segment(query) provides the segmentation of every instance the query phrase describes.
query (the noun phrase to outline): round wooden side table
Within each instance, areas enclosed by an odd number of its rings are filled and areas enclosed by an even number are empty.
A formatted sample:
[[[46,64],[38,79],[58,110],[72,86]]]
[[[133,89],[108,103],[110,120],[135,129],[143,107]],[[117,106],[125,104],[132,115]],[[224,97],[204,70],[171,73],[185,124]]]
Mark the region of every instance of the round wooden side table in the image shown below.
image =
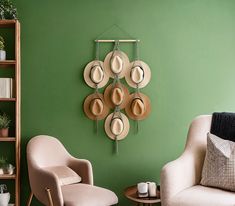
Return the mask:
[[[137,192],[137,186],[135,185],[133,186],[127,187],[124,192],[125,197],[126,197],[130,200],[131,200],[139,205],[148,206],[148,205],[151,206],[156,203],[160,203],[161,201],[161,199],[157,197],[150,197],[142,198],[138,197]],[[161,194],[156,195],[158,196]]]

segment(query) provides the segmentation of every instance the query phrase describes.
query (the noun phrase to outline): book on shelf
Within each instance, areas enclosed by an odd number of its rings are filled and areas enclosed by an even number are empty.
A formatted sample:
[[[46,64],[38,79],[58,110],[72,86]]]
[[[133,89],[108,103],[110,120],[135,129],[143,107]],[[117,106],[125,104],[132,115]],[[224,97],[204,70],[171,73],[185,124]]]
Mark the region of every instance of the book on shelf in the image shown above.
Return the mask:
[[[0,78],[0,98],[13,98],[13,78]]]

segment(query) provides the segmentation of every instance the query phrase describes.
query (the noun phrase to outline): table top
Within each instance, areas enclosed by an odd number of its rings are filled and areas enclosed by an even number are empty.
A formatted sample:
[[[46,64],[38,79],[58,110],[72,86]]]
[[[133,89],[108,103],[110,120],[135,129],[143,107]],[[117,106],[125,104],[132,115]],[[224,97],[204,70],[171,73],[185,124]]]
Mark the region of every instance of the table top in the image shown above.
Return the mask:
[[[160,196],[160,192],[158,190],[157,193],[157,197],[147,197],[141,198],[143,197],[138,197],[137,192],[137,186],[135,185],[133,186],[127,187],[124,192],[124,195],[129,199],[138,203],[150,203],[150,204],[162,202],[161,201],[160,197],[159,199],[158,197]]]

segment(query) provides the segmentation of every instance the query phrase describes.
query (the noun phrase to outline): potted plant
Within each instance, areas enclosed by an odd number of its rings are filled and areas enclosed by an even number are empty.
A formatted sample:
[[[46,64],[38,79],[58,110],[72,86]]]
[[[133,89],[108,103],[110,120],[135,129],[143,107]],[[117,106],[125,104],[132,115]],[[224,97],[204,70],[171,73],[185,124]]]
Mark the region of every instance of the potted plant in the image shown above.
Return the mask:
[[[6,167],[7,162],[7,158],[6,158],[2,156],[0,159],[0,175],[3,175]]]
[[[4,44],[5,44],[4,38],[1,36],[0,37],[0,61],[6,60],[6,51],[4,50],[5,46]]]
[[[16,7],[13,4],[10,0],[0,0],[0,19],[17,19],[18,14],[17,11]]]
[[[8,206],[8,204],[10,200],[10,194],[11,193],[7,192],[7,186],[5,184],[1,184],[0,187],[0,206]]]
[[[9,130],[9,126],[11,121],[9,117],[6,113],[2,113],[4,114],[0,114],[0,137],[8,137]]]

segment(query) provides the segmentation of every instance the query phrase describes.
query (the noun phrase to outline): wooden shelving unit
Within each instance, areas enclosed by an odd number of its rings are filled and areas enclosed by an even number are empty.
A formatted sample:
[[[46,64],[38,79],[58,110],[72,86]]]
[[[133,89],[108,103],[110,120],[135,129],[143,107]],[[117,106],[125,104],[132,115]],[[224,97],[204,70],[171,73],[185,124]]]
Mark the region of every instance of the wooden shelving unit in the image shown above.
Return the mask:
[[[2,141],[3,142],[9,142],[9,144],[15,144],[15,174],[11,175],[0,175],[0,181],[3,180],[14,180],[15,188],[15,193],[16,194],[11,194],[13,198],[14,195],[15,195],[15,201],[14,206],[20,206],[20,155],[21,133],[21,125],[20,120],[21,115],[20,110],[21,106],[20,81],[21,77],[20,76],[20,64],[21,66],[20,57],[20,24],[18,20],[0,20],[0,29],[3,28],[13,28],[14,30],[15,46],[14,44],[15,50],[15,59],[10,60],[0,61],[0,69],[13,68],[14,68],[15,90],[15,98],[0,98],[0,102],[13,102],[14,105],[15,103],[15,137],[0,137],[0,145]]]

